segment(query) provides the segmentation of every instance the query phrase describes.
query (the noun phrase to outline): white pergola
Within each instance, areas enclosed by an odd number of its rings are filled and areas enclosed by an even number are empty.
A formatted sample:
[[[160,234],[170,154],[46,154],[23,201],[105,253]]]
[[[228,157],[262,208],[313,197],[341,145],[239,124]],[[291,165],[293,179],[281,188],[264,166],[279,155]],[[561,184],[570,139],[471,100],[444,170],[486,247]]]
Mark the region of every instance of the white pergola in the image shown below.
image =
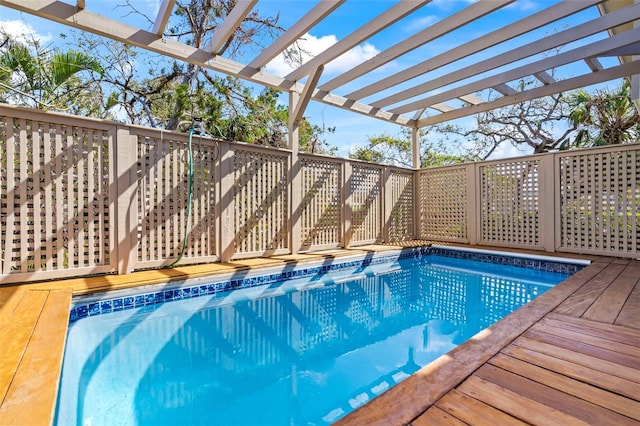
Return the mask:
[[[640,105],[640,0],[567,0],[551,4],[540,11],[495,29],[478,38],[469,40],[445,52],[429,57],[407,68],[343,95],[336,94],[345,85],[412,51],[519,0],[479,0],[392,46],[346,72],[327,81],[322,81],[322,73],[326,64],[406,17],[415,14],[432,0],[390,1],[387,10],[347,35],[330,47],[283,77],[264,72],[265,65],[324,20],[332,20],[332,14],[347,0],[320,0],[297,21],[254,58],[242,64],[216,54],[259,1],[255,0],[239,0],[205,48],[194,48],[163,35],[177,0],[163,0],[151,29],[137,28],[93,12],[89,8],[91,1],[29,0],[0,0],[0,5],[18,10],[193,64],[290,93],[290,140],[292,149],[297,150],[297,124],[311,100],[411,128],[413,132],[414,168],[419,166],[418,130],[423,127],[561,92],[625,77],[631,80],[633,99]],[[588,8],[598,8],[598,17],[590,21],[576,24],[495,56],[458,66],[453,72],[406,87],[411,80],[442,67],[458,63],[474,54],[501,44],[562,19],[570,18]],[[554,80],[549,70],[579,62],[586,62],[586,73],[563,80]],[[522,91],[515,90],[509,83],[531,76],[539,80],[542,85]],[[579,46],[544,58],[539,54],[577,41]],[[501,96],[484,99],[476,94],[490,89]],[[614,65],[606,67],[600,59],[606,57],[618,57]],[[592,35],[607,32],[609,37],[594,41]],[[383,96],[373,101],[363,100]],[[308,4],[297,3],[297,8]]]

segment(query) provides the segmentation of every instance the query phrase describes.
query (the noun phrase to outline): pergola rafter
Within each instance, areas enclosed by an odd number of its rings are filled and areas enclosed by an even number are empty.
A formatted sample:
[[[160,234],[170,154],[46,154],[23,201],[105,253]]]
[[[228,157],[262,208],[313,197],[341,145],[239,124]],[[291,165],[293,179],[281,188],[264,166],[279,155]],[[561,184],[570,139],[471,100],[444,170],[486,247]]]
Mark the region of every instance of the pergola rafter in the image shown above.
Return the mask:
[[[556,2],[478,37],[472,37],[447,51],[429,55],[391,75],[380,73],[383,66],[395,60],[406,60],[408,55],[438,39],[476,23],[485,16],[518,4],[520,0],[480,0],[411,35],[340,75],[327,77],[322,72],[330,62],[357,46],[411,18],[420,17],[431,0],[393,1],[385,11],[346,34],[336,43],[282,77],[265,71],[269,62],[344,7],[347,0],[321,0],[296,3],[297,7],[307,8],[306,12],[258,55],[244,63],[219,55],[219,50],[253,9],[260,6],[260,0],[238,1],[204,49],[198,49],[163,35],[175,8],[176,0],[163,0],[150,30],[138,28],[96,13],[89,9],[91,2],[76,0],[73,4],[60,0],[0,0],[0,5],[18,10],[255,83],[295,94],[301,101],[295,105],[295,119],[300,119],[309,101],[315,101],[414,129],[531,99],[622,77],[631,78],[633,95],[639,96],[640,44],[640,2],[636,0],[567,0]],[[596,7],[600,16],[587,23],[580,19],[562,31],[547,35],[514,49],[498,49],[498,53],[489,53],[502,45],[546,26]],[[557,82],[551,71],[556,67],[574,63],[583,65],[587,73]],[[542,86],[519,92],[508,83],[531,76],[539,80]],[[455,67],[453,71],[430,78],[432,71],[448,66]],[[557,54],[552,52],[569,43],[579,46]],[[621,65],[613,65],[601,58],[617,56]],[[593,35],[608,33],[607,37],[593,42]],[[498,97],[492,100],[485,94],[489,90]],[[433,116],[421,118],[428,111],[436,112]],[[373,96],[379,97],[374,102],[367,99]],[[347,84],[354,88],[343,90]]]

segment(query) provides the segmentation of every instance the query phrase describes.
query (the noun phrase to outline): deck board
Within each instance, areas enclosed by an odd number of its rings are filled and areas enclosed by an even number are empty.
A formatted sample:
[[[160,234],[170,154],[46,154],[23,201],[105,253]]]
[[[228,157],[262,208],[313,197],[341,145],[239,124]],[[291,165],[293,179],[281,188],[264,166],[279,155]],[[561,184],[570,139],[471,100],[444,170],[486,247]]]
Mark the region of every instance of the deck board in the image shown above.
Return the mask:
[[[587,425],[588,423],[580,420],[570,415],[547,406],[545,404],[507,388],[488,380],[472,375],[457,388],[462,392],[466,394],[513,416],[527,423],[534,424],[546,424],[569,425],[576,424]]]
[[[16,305],[14,312],[19,310],[19,314],[13,315],[10,320],[3,324],[0,334],[2,337],[2,346],[0,368],[0,395],[4,407],[4,402],[13,379],[26,351],[27,345],[31,338],[46,301],[47,296],[47,292],[39,291],[27,291]]]
[[[636,419],[640,419],[640,402],[624,396],[614,394],[593,384],[589,381],[585,382],[572,378],[556,371],[531,364],[523,360],[506,355],[501,353],[494,357],[489,363],[494,366],[531,379],[540,384],[549,388],[574,396],[612,411]],[[608,418],[610,421],[613,417],[607,416],[602,420],[605,424]]]
[[[640,274],[638,274],[634,290],[633,290],[621,310],[614,324],[623,326],[640,328]]]
[[[640,274],[640,267],[633,264],[625,268],[616,279],[603,292],[586,311],[581,317],[599,322],[614,323],[626,301],[634,289]]]
[[[590,281],[588,286],[584,286],[570,297],[560,306],[556,310],[556,312],[572,316],[581,317],[591,306],[595,301],[618,277],[626,267],[627,265],[615,263],[612,262],[602,271]]]
[[[71,298],[71,290],[56,290],[48,292],[40,291],[29,291],[45,297],[41,312],[33,326],[29,344],[25,348],[19,364],[4,398],[1,411],[1,424],[32,424],[34,419],[47,420],[41,424],[52,424],[56,401],[58,385],[61,371]],[[30,407],[26,411],[25,406]]]
[[[479,426],[494,426],[498,424],[502,426],[514,426],[525,425],[526,423],[476,399],[472,398],[456,389],[454,389],[441,398],[434,406],[439,408],[467,424],[473,424]]]

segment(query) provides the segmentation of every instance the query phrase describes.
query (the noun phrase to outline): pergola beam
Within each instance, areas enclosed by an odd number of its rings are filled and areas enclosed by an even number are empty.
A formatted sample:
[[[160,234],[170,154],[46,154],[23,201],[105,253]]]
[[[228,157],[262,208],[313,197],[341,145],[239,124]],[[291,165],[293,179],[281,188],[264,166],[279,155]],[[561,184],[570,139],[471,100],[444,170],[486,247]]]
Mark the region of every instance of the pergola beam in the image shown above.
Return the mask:
[[[228,15],[224,21],[217,30],[209,42],[205,50],[213,54],[217,54],[221,48],[233,34],[237,28],[241,25],[243,21],[257,2],[259,0],[243,0],[237,2],[235,6]]]
[[[314,8],[298,21],[269,46],[263,50],[260,54],[251,61],[248,66],[257,69],[261,68],[295,42],[311,28],[346,1],[347,0],[323,0],[314,7]]]
[[[311,98],[317,84],[324,69],[324,66],[320,65],[312,74],[309,78],[299,99],[296,103],[295,108],[292,114],[293,123],[298,124]]]
[[[244,65],[220,56],[211,57],[209,52],[166,38],[162,38],[151,32],[142,30],[86,10],[78,11],[74,6],[59,0],[0,0],[0,4],[75,28],[102,36],[163,55],[269,87],[284,91],[293,90],[303,92],[303,85]],[[312,99],[329,105],[399,125],[411,125],[414,120],[333,94],[320,93],[316,90]]]
[[[505,96],[512,95],[517,93],[517,91],[510,86],[505,83],[501,83],[492,87],[492,89]]]
[[[407,68],[402,71],[346,95],[347,98],[360,99],[369,96],[430,71],[434,70],[523,34],[590,7],[602,0],[585,0],[583,1],[565,1],[511,24],[505,26],[476,39],[420,63]]]
[[[495,56],[478,62],[473,65],[428,81],[424,83],[371,103],[375,107],[385,108],[384,107],[465,79],[512,63],[571,42],[587,37],[615,26],[635,20],[640,18],[640,5],[634,5],[616,11],[577,26]],[[586,55],[582,51],[580,61]],[[542,62],[544,60],[532,63],[534,64]]]
[[[533,74],[536,79],[537,79],[545,85],[550,84],[556,81],[548,72],[544,71],[540,71]]]
[[[538,87],[523,92],[519,92],[515,95],[502,97],[479,105],[474,105],[434,116],[425,118],[418,121],[419,128],[444,122],[515,104],[522,102],[588,86],[624,77],[630,75],[640,67],[640,61],[634,61],[609,68],[595,73],[590,73],[564,80],[560,80],[552,84]]]
[[[346,52],[363,41],[386,28],[419,8],[433,0],[414,0],[412,1],[402,1],[396,4],[382,14],[370,21],[318,55],[287,75],[285,79],[296,81],[303,78],[320,65],[324,65]]]
[[[482,0],[473,4],[459,12],[426,28],[415,35],[400,42],[344,73],[325,83],[319,87],[320,90],[331,91],[373,70],[382,66],[404,54],[453,31],[475,20],[507,5],[512,3],[516,0]]]
[[[591,71],[596,72],[601,70],[605,68],[603,66],[601,63],[597,58],[593,57],[589,58],[585,58],[584,60],[587,65],[591,70]]]
[[[428,107],[433,104],[442,102],[453,99],[491,87],[530,75],[533,73],[538,73],[547,69],[552,69],[559,66],[582,60],[583,52],[583,48],[577,48],[570,51],[550,57],[535,63],[526,65],[471,83],[425,98],[406,104],[390,110],[390,112],[401,114],[413,111],[420,108]],[[640,28],[588,44],[588,50],[597,54],[602,51],[632,43],[640,37]]]
[[[160,36],[162,35],[174,8],[176,0],[163,0],[160,5],[158,13],[155,20],[152,32]]]

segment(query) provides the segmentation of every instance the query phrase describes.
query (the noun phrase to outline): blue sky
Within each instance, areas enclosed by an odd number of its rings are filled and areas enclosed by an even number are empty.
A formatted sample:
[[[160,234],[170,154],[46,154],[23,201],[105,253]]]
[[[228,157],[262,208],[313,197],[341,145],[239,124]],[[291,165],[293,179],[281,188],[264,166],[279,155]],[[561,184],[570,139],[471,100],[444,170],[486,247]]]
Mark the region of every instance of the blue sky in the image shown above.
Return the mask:
[[[558,2],[557,0],[520,0],[394,60],[372,73],[335,90],[335,93],[342,95],[450,49]],[[384,50],[473,3],[469,0],[434,0],[410,16],[396,23],[364,43],[357,46],[325,67],[320,84],[327,81]],[[304,114],[315,124],[336,127],[335,134],[327,135],[327,141],[338,148],[338,155],[347,156],[352,147],[365,144],[368,137],[384,133],[395,135],[401,131],[399,126],[312,101]],[[349,0],[304,36],[304,47],[312,53],[317,54],[392,6],[395,2],[387,0]],[[515,48],[555,31],[561,31],[569,25],[590,20],[599,16],[594,7],[570,18],[571,22],[565,19],[542,28],[530,35],[517,38],[411,80],[392,89],[363,100],[374,101],[396,91],[444,74],[463,65]],[[66,27],[0,6],[0,24],[6,31],[16,34],[24,32],[31,33],[47,42],[59,42],[59,34],[70,32]],[[300,0],[260,0],[256,8],[266,15],[280,14],[279,24],[287,28],[315,5],[316,1]],[[144,28],[147,24],[132,15],[125,16],[125,9],[116,7],[122,0],[86,0],[88,9],[107,16]],[[154,16],[160,0],[138,0],[133,3],[142,11]],[[281,59],[277,58],[267,66],[267,71],[284,76],[290,71]],[[560,78],[567,78],[582,72],[574,67],[566,67],[557,71]],[[506,146],[494,155],[500,157],[526,154]],[[247,51],[242,61],[247,62],[259,53],[255,51]],[[473,116],[459,120],[461,122],[473,122]],[[597,34],[592,39],[604,38],[606,34]],[[616,87],[620,83],[616,81],[608,84]],[[283,102],[287,102],[287,95],[282,95]]]

